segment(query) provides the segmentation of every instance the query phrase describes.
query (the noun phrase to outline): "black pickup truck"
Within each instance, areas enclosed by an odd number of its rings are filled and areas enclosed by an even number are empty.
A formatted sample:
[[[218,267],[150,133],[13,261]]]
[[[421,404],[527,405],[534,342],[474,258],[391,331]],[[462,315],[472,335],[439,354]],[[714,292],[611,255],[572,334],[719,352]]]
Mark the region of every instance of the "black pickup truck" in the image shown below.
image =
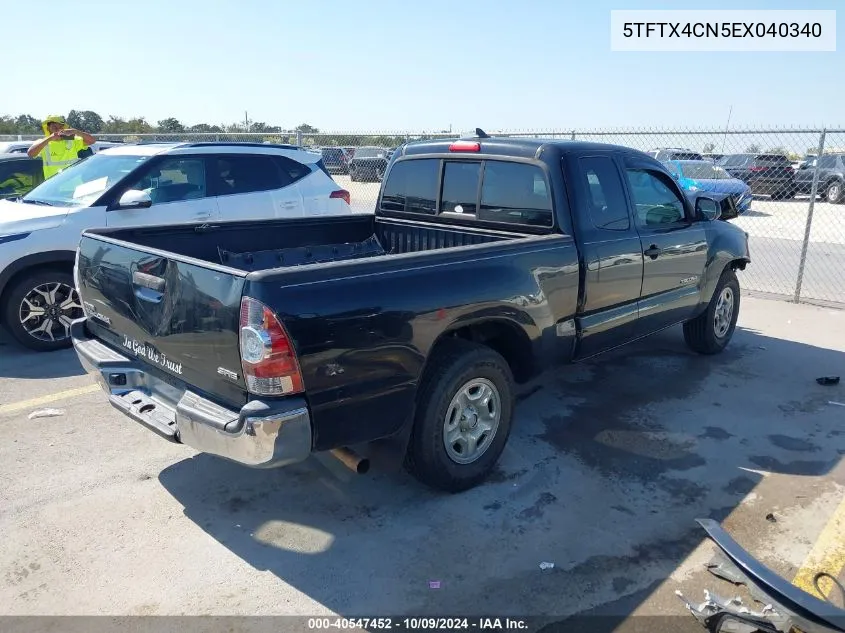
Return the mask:
[[[619,146],[556,140],[492,138],[480,132],[478,138],[414,142],[400,147],[390,161],[374,214],[205,225],[86,230],[81,237],[74,274],[87,316],[72,323],[73,341],[81,362],[99,381],[117,410],[167,439],[254,467],[283,466],[328,450],[355,470],[405,465],[425,484],[448,491],[466,490],[484,480],[500,456],[510,434],[517,385],[553,365],[585,359],[679,323],[690,348],[702,354],[720,353],[733,335],[741,300],[736,273],[750,262],[747,233],[721,219],[719,203],[710,198],[687,199],[663,164],[641,152]]]

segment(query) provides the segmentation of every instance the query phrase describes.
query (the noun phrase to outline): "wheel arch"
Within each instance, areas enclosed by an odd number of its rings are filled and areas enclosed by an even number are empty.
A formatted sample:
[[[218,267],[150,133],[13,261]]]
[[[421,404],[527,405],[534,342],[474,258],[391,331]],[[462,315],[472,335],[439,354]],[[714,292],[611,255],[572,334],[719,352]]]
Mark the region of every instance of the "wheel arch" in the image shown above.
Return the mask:
[[[76,253],[69,250],[56,250],[28,255],[15,261],[0,273],[0,303],[5,301],[9,289],[20,279],[25,275],[41,270],[50,269],[59,269],[72,272]]]
[[[420,382],[431,366],[431,362],[443,344],[456,338],[480,344],[488,347],[502,356],[510,368],[517,383],[523,383],[535,375],[535,355],[531,340],[523,326],[505,317],[499,316],[476,319],[471,321],[459,321],[452,324],[436,338],[430,348],[420,374]]]

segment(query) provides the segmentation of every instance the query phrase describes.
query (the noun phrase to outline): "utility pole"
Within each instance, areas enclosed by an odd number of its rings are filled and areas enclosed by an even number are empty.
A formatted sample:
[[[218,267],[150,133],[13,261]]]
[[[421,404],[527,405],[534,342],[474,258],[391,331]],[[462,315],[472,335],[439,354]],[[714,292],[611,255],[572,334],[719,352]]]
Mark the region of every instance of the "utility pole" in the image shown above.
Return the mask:
[[[247,132],[249,131],[249,125],[248,114],[246,110],[245,112],[244,127],[244,131]]]

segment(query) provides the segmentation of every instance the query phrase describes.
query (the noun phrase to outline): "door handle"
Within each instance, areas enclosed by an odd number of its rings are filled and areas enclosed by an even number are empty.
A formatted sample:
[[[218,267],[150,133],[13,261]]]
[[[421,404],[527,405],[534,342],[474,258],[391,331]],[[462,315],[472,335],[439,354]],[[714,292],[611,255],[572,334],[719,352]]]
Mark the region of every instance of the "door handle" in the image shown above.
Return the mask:
[[[132,277],[135,288],[134,294],[139,299],[151,303],[157,304],[162,301],[166,287],[166,279],[138,271],[134,271]]]
[[[211,211],[200,211],[196,213],[194,217],[198,219],[203,219],[210,218],[212,214]]]
[[[657,258],[662,253],[662,249],[658,248],[656,245],[652,244],[648,249],[644,251],[644,255],[649,257],[653,260]]]

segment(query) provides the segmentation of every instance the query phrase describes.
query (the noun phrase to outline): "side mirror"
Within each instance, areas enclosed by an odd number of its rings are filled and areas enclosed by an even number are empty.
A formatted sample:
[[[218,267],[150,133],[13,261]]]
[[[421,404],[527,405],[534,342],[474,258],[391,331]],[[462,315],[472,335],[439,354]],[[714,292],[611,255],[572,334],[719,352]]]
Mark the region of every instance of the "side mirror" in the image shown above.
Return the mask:
[[[134,209],[149,208],[152,204],[152,199],[146,192],[139,190],[127,190],[121,197],[118,202],[117,209]]]
[[[709,198],[700,197],[696,199],[695,205],[696,215],[703,218],[708,221],[713,221],[718,220],[721,216],[721,207],[717,202]]]

